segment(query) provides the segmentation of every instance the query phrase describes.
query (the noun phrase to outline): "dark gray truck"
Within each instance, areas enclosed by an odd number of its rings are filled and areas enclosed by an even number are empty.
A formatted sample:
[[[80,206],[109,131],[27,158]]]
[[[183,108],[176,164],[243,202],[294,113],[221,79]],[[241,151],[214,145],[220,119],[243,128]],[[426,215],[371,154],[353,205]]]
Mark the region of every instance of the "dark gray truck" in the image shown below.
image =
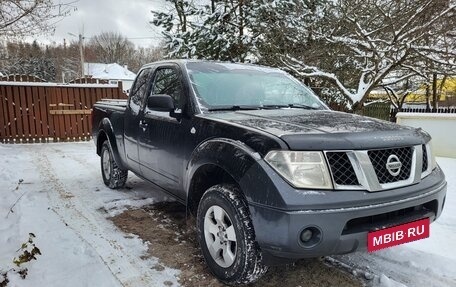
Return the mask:
[[[103,101],[95,104],[93,111],[93,136],[100,159],[103,182],[111,188],[120,188],[126,183],[128,170],[157,186],[187,206],[188,214],[196,217],[198,237],[203,255],[213,274],[226,284],[252,283],[266,272],[268,266],[304,258],[366,250],[368,234],[374,231],[423,219],[435,220],[440,216],[445,202],[446,186],[444,175],[436,163],[432,152],[429,135],[424,131],[370,118],[329,110],[311,90],[283,71],[259,66],[229,63],[175,60],[148,64],[140,70],[126,101]]]

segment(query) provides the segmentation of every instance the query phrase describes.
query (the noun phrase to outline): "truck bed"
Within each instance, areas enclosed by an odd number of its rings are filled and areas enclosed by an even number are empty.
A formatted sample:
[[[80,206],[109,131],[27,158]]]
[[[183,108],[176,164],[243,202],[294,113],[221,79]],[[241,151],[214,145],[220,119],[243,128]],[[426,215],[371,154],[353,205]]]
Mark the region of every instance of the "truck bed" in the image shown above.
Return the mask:
[[[94,104],[92,114],[92,133],[93,134],[95,141],[101,128],[108,134],[113,134],[123,135],[124,131],[124,117],[127,106],[127,100],[121,99],[103,99]],[[123,147],[123,140],[120,136],[119,138],[112,138],[113,141],[117,141],[116,146]],[[107,126],[103,119],[108,119],[109,123]]]
[[[112,110],[125,110],[125,109],[127,105],[127,100],[125,99],[102,99],[102,100],[95,103],[94,108],[94,109],[97,108],[103,110],[109,109]]]

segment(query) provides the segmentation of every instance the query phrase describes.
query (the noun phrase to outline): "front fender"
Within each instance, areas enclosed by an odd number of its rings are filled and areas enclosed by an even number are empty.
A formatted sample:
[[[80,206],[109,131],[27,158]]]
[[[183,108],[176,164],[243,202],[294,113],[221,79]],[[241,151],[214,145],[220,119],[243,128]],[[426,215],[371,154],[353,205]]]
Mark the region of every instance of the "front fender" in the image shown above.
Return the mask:
[[[248,146],[241,142],[225,138],[214,138],[206,141],[197,146],[192,153],[186,169],[186,175],[184,178],[184,187],[187,192],[187,197],[188,197],[191,179],[200,167],[209,164],[218,166],[228,173],[235,181],[239,183],[248,170],[259,160],[261,160],[260,154],[256,152]]]
[[[104,140],[102,134],[103,132],[106,137],[110,145],[116,164],[122,169],[126,170],[127,169],[120,156],[120,155],[115,135],[113,127],[109,119],[108,118],[104,118],[100,123],[99,125],[97,137],[97,154],[101,155],[100,154],[101,150],[101,146]]]

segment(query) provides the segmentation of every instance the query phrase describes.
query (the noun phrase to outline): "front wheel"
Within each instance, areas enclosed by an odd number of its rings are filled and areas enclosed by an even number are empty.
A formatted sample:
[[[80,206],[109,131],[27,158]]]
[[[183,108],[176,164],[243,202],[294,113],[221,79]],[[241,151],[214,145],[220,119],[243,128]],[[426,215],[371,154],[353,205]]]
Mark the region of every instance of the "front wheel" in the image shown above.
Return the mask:
[[[254,282],[267,272],[267,267],[261,263],[261,251],[255,239],[254,231],[246,201],[242,196],[238,187],[234,185],[217,185],[208,189],[203,196],[198,207],[197,222],[198,239],[206,262],[212,272],[218,279],[227,284],[233,285],[238,284],[246,284]]]
[[[112,189],[120,188],[124,186],[126,182],[129,171],[120,169],[115,161],[109,142],[105,140],[102,145],[101,152],[101,171],[103,179],[105,185]]]

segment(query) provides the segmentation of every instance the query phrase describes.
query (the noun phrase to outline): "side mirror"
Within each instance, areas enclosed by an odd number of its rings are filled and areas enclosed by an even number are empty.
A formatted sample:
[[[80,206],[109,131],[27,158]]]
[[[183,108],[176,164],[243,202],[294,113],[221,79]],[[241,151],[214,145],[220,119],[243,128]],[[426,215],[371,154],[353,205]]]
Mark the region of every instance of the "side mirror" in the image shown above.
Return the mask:
[[[174,106],[174,102],[171,96],[164,94],[158,94],[156,95],[152,95],[148,97],[147,102],[147,108],[151,110],[158,111],[166,112],[170,112],[174,111],[175,107]]]

